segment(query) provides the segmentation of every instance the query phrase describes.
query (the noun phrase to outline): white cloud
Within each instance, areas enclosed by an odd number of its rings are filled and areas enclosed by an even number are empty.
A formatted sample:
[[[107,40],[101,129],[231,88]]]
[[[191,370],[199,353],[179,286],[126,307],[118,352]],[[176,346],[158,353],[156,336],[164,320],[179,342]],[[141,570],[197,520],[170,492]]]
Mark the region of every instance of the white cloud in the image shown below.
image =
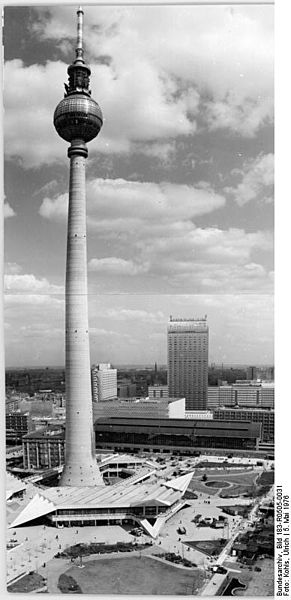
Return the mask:
[[[240,135],[251,138],[255,136],[261,126],[272,123],[273,119],[273,97],[270,95],[263,99],[260,97],[253,99],[245,98],[243,103],[240,98],[236,98],[228,95],[222,100],[210,101],[205,104],[205,114],[210,130],[214,130],[227,128]]]
[[[145,323],[165,323],[165,314],[161,311],[152,312],[147,310],[133,309],[119,308],[121,309],[109,309],[105,310],[105,316],[111,319],[125,321],[130,321],[132,320]]]
[[[11,61],[7,61],[4,67],[4,106],[5,110],[4,129],[4,145],[6,156],[18,160],[26,168],[36,167],[46,164],[51,164],[55,162],[66,161],[65,144],[58,137],[53,126],[52,119],[54,110],[62,96],[62,87],[66,69],[65,64],[58,62],[49,62],[45,65],[36,65],[25,66],[19,58]],[[54,81],[54,85],[48,85],[49,81]]]
[[[109,257],[100,259],[93,258],[89,261],[88,266],[88,270],[96,272],[101,272],[109,275],[135,275],[139,273],[142,273],[146,270],[144,266],[136,264],[131,260],[125,260],[120,258],[114,257]]]
[[[133,153],[139,153],[148,156],[158,158],[164,166],[169,165],[174,161],[176,154],[176,145],[174,141],[169,142],[164,142],[140,143],[136,143],[133,148]]]
[[[90,145],[90,152],[115,153],[134,152],[137,143],[141,152],[149,153],[149,142],[153,142],[152,151],[163,156],[170,150],[166,147],[178,136],[195,134],[198,118],[213,130],[223,127],[245,136],[253,136],[263,124],[271,121],[273,88],[272,7],[157,6],[113,7],[86,7],[86,41],[92,69],[92,92],[104,112],[104,125],[97,142]],[[6,62],[4,95],[5,103],[5,149],[8,157],[18,157],[27,168],[65,160],[64,144],[58,140],[52,124],[52,114],[62,95],[63,82],[66,77],[66,64],[61,62],[24,66],[20,59]],[[39,8],[39,18],[33,29],[43,39],[53,39],[66,53],[68,36],[75,36],[75,17],[71,7],[50,7],[50,11]]]
[[[56,221],[63,221],[67,219],[68,213],[68,194],[66,193],[56,197],[52,199],[48,197],[44,198],[40,207],[39,212],[40,215],[45,218]]]
[[[260,155],[250,163],[249,162],[245,164],[243,169],[237,173],[242,176],[241,182],[235,187],[229,187],[225,188],[225,192],[231,194],[239,206],[243,206],[247,203],[256,199],[260,199],[266,202],[272,201],[273,195],[274,173],[274,158],[273,154],[269,154],[265,155]]]
[[[26,294],[30,295],[37,294],[35,295],[42,294],[46,295],[49,294],[64,294],[64,287],[50,283],[46,278],[38,278],[32,274],[21,274],[22,269],[19,265],[8,263],[8,271],[4,276],[4,283],[5,291],[8,295],[12,293],[19,294]]]
[[[186,289],[188,291],[193,290],[193,293],[202,293],[225,294],[226,289],[228,293],[237,293],[238,291],[242,294],[249,293],[257,293],[259,289],[262,294],[267,293],[272,293],[273,289],[273,283],[272,274],[260,264],[250,263],[242,264],[238,265],[234,264],[202,263],[197,263],[191,267],[191,266],[183,264],[174,265],[175,272],[171,277],[171,283],[174,290]]]
[[[165,182],[159,184],[150,182],[144,183],[119,179],[96,179],[88,182],[87,187],[87,202],[88,224],[97,229],[103,230],[112,227],[112,220],[118,222],[118,228],[131,229],[134,222],[138,227],[141,221],[157,222],[161,219],[168,222],[174,222],[178,220],[190,219],[198,215],[206,214],[225,205],[224,197],[214,192],[211,188],[203,189],[188,185],[182,185]],[[68,195],[64,194],[54,198],[44,198],[39,211],[41,216],[53,220],[62,220],[66,218],[67,212]]]
[[[272,285],[267,268],[261,264],[261,273],[257,253],[265,253],[268,263],[272,254],[273,242],[271,233],[267,231],[247,232],[241,228],[222,229],[213,227],[197,227],[194,222],[194,218],[223,206],[225,201],[223,197],[214,193],[210,186],[202,185],[198,187],[165,183],[158,184],[127,181],[122,179],[110,180],[95,179],[87,184],[87,207],[89,236],[96,232],[99,243],[110,240],[110,253],[104,256],[104,246],[102,252],[103,256],[93,255],[89,261],[89,269],[92,274],[90,281],[94,283],[94,271],[103,276],[112,275],[108,280],[118,292],[122,284],[118,277],[126,277],[146,285],[147,278],[157,291],[183,290],[207,291],[217,285],[219,290],[232,289],[252,290],[261,289],[270,290]],[[41,215],[50,220],[66,220],[68,195],[63,195],[53,199],[45,198],[40,209]],[[258,264],[255,278],[253,269],[246,265]]]
[[[143,252],[143,256],[160,272],[166,271],[170,272],[183,270],[187,264],[190,271],[196,268],[197,263],[226,264],[231,264],[236,265],[243,264],[248,261],[253,250],[259,248],[267,251],[272,249],[272,236],[266,232],[247,233],[241,229],[235,229],[223,230],[215,228],[195,228],[193,225],[193,229],[188,232],[182,232],[178,235],[170,237],[162,237],[152,240],[150,245],[144,239],[139,246]]]
[[[32,293],[28,293],[24,291],[23,293],[15,293],[13,289],[12,293],[6,292],[4,298],[4,303],[7,308],[11,307],[13,310],[13,307],[17,307],[17,311],[18,317],[22,318],[19,306],[20,307],[27,307],[30,311],[31,307],[34,310],[39,307],[41,311],[45,310],[49,307],[52,307],[55,311],[55,309],[59,309],[64,306],[64,298],[59,298],[54,295]]]
[[[4,265],[4,270],[6,275],[18,275],[21,273],[22,269],[22,268],[19,264],[15,263],[11,263],[9,262]]]
[[[6,203],[5,201],[4,206],[4,218],[8,218],[14,216],[16,214],[14,210],[7,201]]]

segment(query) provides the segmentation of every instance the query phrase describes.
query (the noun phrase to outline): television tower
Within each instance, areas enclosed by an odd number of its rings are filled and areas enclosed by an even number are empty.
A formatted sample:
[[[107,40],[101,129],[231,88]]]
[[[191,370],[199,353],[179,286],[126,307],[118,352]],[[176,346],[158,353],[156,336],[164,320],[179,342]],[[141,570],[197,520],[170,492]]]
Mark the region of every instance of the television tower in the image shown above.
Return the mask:
[[[59,136],[71,144],[67,151],[70,163],[69,198],[67,238],[66,281],[65,297],[66,301],[66,441],[65,464],[59,486],[104,486],[103,480],[96,462],[95,453],[95,443],[93,427],[88,316],[87,281],[86,203],[85,180],[85,162],[88,155],[87,143],[97,136],[102,126],[103,119],[100,107],[91,97],[91,92],[89,88],[90,69],[85,63],[83,56],[83,11],[80,6],[77,11],[77,36],[76,59],[68,68],[68,82],[65,86],[64,98],[57,106],[54,115],[54,125]]]

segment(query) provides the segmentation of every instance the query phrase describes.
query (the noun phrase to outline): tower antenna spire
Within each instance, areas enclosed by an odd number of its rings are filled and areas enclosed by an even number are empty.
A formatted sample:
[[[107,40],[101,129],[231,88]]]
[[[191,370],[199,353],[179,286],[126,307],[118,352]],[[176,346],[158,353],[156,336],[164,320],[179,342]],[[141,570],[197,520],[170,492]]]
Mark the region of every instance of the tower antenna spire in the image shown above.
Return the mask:
[[[79,6],[77,12],[77,38],[76,55],[76,59],[75,63],[80,62],[84,63],[84,59],[83,56],[84,52],[83,45],[83,20],[84,12],[81,6]]]

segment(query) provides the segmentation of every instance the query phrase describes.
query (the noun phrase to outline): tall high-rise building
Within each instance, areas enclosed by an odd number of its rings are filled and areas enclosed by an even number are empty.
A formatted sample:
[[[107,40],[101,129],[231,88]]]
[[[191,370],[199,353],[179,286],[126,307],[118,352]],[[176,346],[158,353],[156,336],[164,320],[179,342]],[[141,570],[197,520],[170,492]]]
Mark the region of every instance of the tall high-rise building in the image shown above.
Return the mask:
[[[92,398],[93,402],[102,402],[113,399],[117,398],[117,369],[112,368],[109,363],[101,363],[98,365],[93,367],[91,372],[92,384]]]
[[[208,331],[207,318],[195,319],[189,319],[173,318],[171,315],[168,325],[168,384],[170,397],[186,397],[186,410],[207,409],[208,368]]]
[[[102,126],[103,120],[100,107],[91,97],[89,82],[91,70],[85,63],[83,55],[83,10],[78,8],[76,58],[68,68],[68,82],[65,86],[64,98],[58,105],[54,114],[54,125],[59,136],[71,144],[67,151],[70,162],[69,199],[67,241],[66,284],[65,294],[66,308],[66,447],[65,466],[59,483],[63,486],[89,486],[104,485],[95,459],[95,444],[93,430],[88,315],[86,217],[85,174],[85,162],[88,155],[87,143],[97,136]]]

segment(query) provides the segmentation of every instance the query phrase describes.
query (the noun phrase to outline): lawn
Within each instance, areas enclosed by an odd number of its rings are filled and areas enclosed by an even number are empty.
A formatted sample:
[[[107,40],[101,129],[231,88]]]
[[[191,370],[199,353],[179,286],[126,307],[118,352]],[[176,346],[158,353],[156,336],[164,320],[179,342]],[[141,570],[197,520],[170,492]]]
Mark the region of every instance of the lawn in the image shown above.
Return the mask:
[[[82,591],[80,587],[72,577],[67,575],[66,572],[59,577],[58,586],[59,590],[60,589],[61,593],[82,593]]]
[[[217,492],[217,488],[206,487],[205,483],[201,482],[202,481],[193,478],[189,485],[189,489],[196,492],[201,492],[210,496],[211,495],[215,495]]]
[[[207,487],[220,488],[225,488],[230,486],[231,485],[227,482],[223,480],[219,481],[210,481],[205,483],[205,484]]]
[[[228,540],[225,539],[219,539],[213,540],[187,541],[186,545],[198,550],[203,553],[209,556],[215,556],[219,555],[222,550],[225,546]]]
[[[220,497],[228,497],[233,495],[234,493],[238,495],[247,494],[251,497],[255,498],[264,494],[268,491],[273,484],[274,480],[274,471],[267,471],[262,473],[259,476],[255,473],[246,473],[240,477],[228,476],[225,477],[226,480],[235,484],[230,490],[224,490],[220,493]]]
[[[252,505],[240,505],[238,504],[236,505],[220,506],[220,509],[227,514],[232,515],[239,515],[245,518],[247,518],[248,515],[252,507]]]
[[[263,471],[257,481],[258,484],[264,486],[268,485],[272,486],[274,483],[274,471]]]
[[[247,570],[248,576],[245,578],[248,583],[247,588],[241,595],[249,597],[262,597],[264,598],[268,596],[274,597],[274,559],[265,558],[267,559],[257,561],[256,565],[261,568],[261,572],[255,572],[253,568],[252,572],[248,571]],[[239,578],[243,581],[241,577]]]
[[[213,471],[209,470],[206,474],[208,475],[208,479],[212,482],[215,478],[219,483],[221,477],[221,482],[220,486],[221,488],[225,487],[224,482],[227,482],[233,486],[228,487],[219,494],[222,497],[232,496],[234,494],[240,495],[252,490],[255,481],[258,476],[257,472],[243,470],[235,473],[231,473],[224,471],[217,472],[217,470]],[[206,482],[201,481],[200,473],[203,477],[204,471],[199,473],[199,480],[193,477],[190,483],[189,488],[196,491],[205,493],[209,495],[216,494],[218,486],[216,488],[208,485],[206,480]]]
[[[232,469],[239,468],[241,469],[242,467],[241,463],[221,462],[202,461],[195,465],[195,468],[202,469],[216,468],[220,468],[220,470],[226,468]]]
[[[144,556],[93,560],[85,563],[85,567],[81,569],[73,567],[66,571],[66,576],[71,577],[81,590],[82,594],[108,594],[161,595],[181,595],[196,594],[204,581],[204,576],[202,570],[196,569],[184,570]]]
[[[227,489],[223,489],[219,494],[219,497],[224,498],[233,497],[237,497],[248,494],[250,498],[257,488],[255,486],[249,485],[233,485],[232,487]]]
[[[20,579],[16,582],[8,586],[7,589],[8,592],[19,593],[27,593],[42,587],[45,585],[45,581],[43,577],[37,573],[33,572],[26,575]]]
[[[251,484],[255,481],[258,476],[258,473],[251,471],[245,471],[247,470],[234,472],[222,471],[218,472],[217,470],[213,471],[209,470],[211,471],[206,472],[208,479],[221,479],[233,483],[243,485],[247,485]],[[203,476],[204,472],[200,474]]]

